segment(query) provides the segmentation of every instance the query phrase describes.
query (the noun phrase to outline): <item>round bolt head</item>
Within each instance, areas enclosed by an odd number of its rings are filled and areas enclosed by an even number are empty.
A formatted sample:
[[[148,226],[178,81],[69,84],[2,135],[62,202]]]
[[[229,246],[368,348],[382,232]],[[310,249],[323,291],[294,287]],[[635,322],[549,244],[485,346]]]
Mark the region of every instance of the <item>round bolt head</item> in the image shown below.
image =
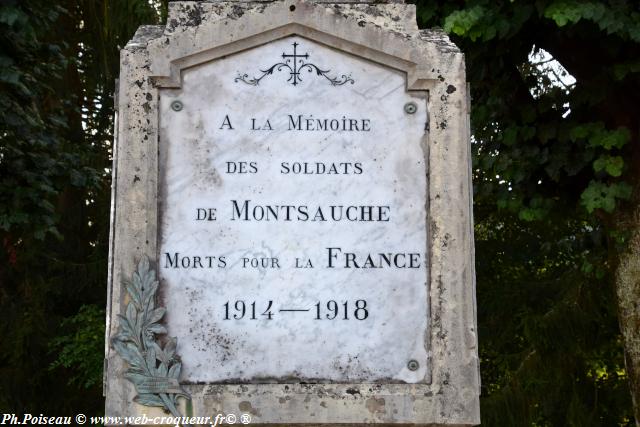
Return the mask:
[[[413,114],[417,111],[418,107],[416,103],[412,102],[411,102],[404,104],[404,111],[409,114]]]
[[[172,110],[177,112],[182,110],[183,109],[183,105],[181,101],[176,100],[171,103],[171,108]]]
[[[412,371],[415,371],[419,369],[419,363],[415,360],[410,360],[407,365],[408,369]]]

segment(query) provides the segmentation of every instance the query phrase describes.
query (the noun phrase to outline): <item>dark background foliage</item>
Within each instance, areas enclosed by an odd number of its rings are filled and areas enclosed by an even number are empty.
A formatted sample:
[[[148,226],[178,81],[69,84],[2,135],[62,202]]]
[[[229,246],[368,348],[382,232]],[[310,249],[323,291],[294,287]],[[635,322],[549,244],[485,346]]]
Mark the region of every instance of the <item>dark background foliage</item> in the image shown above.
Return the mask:
[[[3,111],[0,122],[0,405],[2,412],[27,412],[63,415],[81,411],[98,414],[103,411],[102,388],[102,362],[104,351],[104,319],[110,191],[110,158],[113,127],[113,88],[119,65],[119,51],[140,24],[159,22],[163,6],[155,8],[145,1],[80,0],[76,1],[16,0],[0,2],[0,105]]]
[[[601,426],[632,425],[633,416],[615,289],[616,269],[630,232],[621,219],[636,203],[640,91],[640,6],[634,1],[579,2],[546,0],[509,2],[421,0],[417,3],[420,27],[443,27],[466,54],[468,79],[471,84],[478,310],[482,383],[482,416],[484,426]],[[64,0],[56,3],[42,0],[4,1],[0,3],[0,220],[0,411],[60,414],[103,412],[102,372],[113,114],[113,90],[118,71],[118,52],[139,25],[163,22],[167,4],[136,0]],[[555,58],[575,79],[575,84],[553,76],[564,70],[544,68]]]

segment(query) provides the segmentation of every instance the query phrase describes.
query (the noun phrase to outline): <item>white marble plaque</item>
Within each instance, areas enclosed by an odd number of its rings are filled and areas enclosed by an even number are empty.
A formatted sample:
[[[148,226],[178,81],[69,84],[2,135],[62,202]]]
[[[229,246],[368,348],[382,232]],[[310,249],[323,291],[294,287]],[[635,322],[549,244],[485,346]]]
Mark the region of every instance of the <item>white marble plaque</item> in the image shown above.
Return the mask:
[[[428,330],[427,173],[425,159],[427,111],[425,99],[406,91],[405,74],[296,36],[285,38],[183,71],[181,88],[160,90],[160,140],[159,185],[160,234],[158,262],[169,333],[179,339],[185,381],[190,382],[423,382],[427,379]],[[408,102],[418,110],[408,114]]]

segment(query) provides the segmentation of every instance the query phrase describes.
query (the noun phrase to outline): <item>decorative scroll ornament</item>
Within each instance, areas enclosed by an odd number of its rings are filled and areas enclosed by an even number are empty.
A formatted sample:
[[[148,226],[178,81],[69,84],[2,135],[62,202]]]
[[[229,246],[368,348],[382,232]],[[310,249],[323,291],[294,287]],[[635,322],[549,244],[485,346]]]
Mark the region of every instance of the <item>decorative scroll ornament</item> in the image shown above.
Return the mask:
[[[166,312],[165,308],[156,306],[155,297],[159,283],[156,279],[155,271],[149,267],[148,257],[143,257],[138,264],[131,281],[125,283],[130,299],[124,316],[118,315],[120,323],[119,331],[111,340],[112,345],[118,353],[130,365],[124,376],[134,384],[138,394],[133,400],[139,404],[164,408],[177,417],[181,416],[177,408],[177,398],[181,396],[190,399],[190,395],[182,389],[178,380],[181,369],[181,362],[176,354],[177,338],[169,337],[162,348],[155,336],[167,334],[166,328],[159,322]]]
[[[283,62],[279,62],[264,70],[261,69],[262,75],[250,78],[248,74],[244,74],[238,73],[238,76],[233,80],[236,82],[241,81],[249,85],[258,86],[261,80],[265,77],[274,73],[275,70],[280,71],[284,69],[289,70],[289,77],[287,81],[296,87],[302,80],[301,75],[301,71],[305,70],[311,73],[315,72],[317,76],[321,76],[328,80],[332,86],[340,86],[349,82],[353,85],[355,82],[350,75],[343,74],[339,77],[331,77],[327,74],[332,70],[323,70],[314,64],[304,61],[309,58],[310,54],[298,54],[297,51],[298,42],[293,42],[293,54],[282,54]]]

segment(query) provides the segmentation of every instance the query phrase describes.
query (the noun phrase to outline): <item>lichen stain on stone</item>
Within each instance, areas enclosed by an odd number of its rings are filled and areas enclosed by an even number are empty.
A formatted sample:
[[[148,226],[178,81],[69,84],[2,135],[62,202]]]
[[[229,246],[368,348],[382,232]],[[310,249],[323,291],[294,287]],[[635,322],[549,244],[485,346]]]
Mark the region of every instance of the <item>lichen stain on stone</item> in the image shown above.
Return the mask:
[[[385,400],[384,398],[380,398],[370,397],[372,398],[367,399],[365,403],[365,405],[369,412],[373,414],[380,413],[384,413],[385,411]]]
[[[247,401],[241,401],[238,406],[240,411],[244,413],[248,413],[254,416],[261,416],[261,412],[257,408],[253,408],[251,402]]]
[[[450,381],[450,373],[448,372],[446,372],[444,376],[444,380],[442,382],[443,385],[448,385]]]
[[[355,397],[356,394],[360,395],[361,394],[359,390],[360,389],[354,388],[348,388],[346,391],[346,393],[351,395]]]
[[[289,396],[285,396],[287,397],[279,397],[278,401],[279,401],[280,404],[284,404],[291,400],[291,397]]]
[[[236,19],[241,17],[243,16],[245,12],[243,8],[239,6],[235,5],[233,6],[232,7],[232,12],[227,15],[228,17],[232,19]]]
[[[193,9],[189,8],[188,7],[187,16],[189,20],[186,24],[186,25],[191,26],[197,26],[201,24],[202,22],[202,13],[199,7],[194,7]]]
[[[366,14],[373,16],[383,16],[383,13],[379,8],[367,5],[364,10]]]
[[[456,91],[456,87],[452,85],[448,85],[448,86],[446,90],[447,93],[450,94]]]

